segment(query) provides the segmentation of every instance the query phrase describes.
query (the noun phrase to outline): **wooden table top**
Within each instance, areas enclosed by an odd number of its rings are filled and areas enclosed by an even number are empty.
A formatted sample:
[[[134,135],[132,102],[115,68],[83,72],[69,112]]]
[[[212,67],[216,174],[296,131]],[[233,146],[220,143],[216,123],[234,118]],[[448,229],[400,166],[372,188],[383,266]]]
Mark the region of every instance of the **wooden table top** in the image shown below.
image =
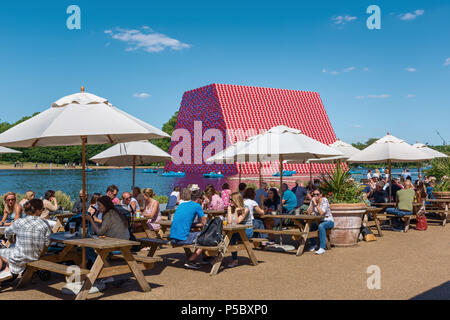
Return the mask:
[[[77,214],[75,213],[69,212],[65,212],[60,214],[55,214],[54,217],[59,218],[68,218],[73,216]]]
[[[380,212],[384,209],[383,208],[375,207],[367,207],[366,212]]]
[[[260,217],[263,219],[269,218],[274,219],[284,219],[303,220],[321,220],[325,218],[323,216],[309,215],[264,215]]]
[[[61,242],[65,244],[77,246],[82,247],[90,247],[96,249],[107,249],[125,247],[129,247],[140,244],[139,242],[120,239],[112,238],[101,238],[97,239],[91,238],[84,238],[76,237],[68,239],[64,237],[64,233],[57,233],[50,236],[51,241],[56,241]]]
[[[442,203],[450,203],[450,199],[429,199],[425,201],[429,202]]]
[[[394,207],[398,204],[394,203],[371,203],[372,206],[379,206]],[[418,203],[417,202],[413,203],[413,206],[422,206],[422,203]]]
[[[253,227],[252,225],[246,225],[238,224],[234,226],[232,224],[228,224],[225,226],[223,226],[223,230],[226,231],[234,231],[246,229],[250,228],[254,228]]]

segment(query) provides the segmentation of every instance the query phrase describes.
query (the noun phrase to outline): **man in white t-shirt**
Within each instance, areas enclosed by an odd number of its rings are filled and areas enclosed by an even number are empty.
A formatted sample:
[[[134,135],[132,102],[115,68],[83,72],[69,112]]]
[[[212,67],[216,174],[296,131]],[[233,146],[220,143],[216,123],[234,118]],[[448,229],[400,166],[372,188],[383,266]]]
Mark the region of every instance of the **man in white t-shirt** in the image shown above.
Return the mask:
[[[134,213],[141,210],[138,202],[135,198],[133,198],[130,192],[124,192],[122,195],[122,199],[121,204],[127,206],[127,208],[130,212]]]

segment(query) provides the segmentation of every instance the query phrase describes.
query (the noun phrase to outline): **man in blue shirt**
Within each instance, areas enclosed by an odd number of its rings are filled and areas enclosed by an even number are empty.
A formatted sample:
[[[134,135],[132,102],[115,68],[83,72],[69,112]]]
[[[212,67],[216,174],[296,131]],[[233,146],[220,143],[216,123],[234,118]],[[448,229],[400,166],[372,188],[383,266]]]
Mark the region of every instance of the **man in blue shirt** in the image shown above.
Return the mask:
[[[172,245],[184,245],[193,244],[200,232],[190,232],[191,228],[194,221],[197,216],[202,220],[197,226],[202,228],[206,223],[206,217],[202,209],[201,205],[191,200],[189,200],[179,205],[176,210],[173,217],[169,237]],[[198,256],[203,252],[200,248],[190,256],[185,264],[185,267],[193,269],[199,269],[200,267],[194,262]],[[183,190],[183,196],[187,196],[191,195],[191,191]]]
[[[304,200],[307,195],[307,191],[304,187],[304,185],[303,183],[300,179],[296,181],[296,188],[292,190],[296,197],[297,201],[296,209],[298,209],[302,207],[304,202]],[[298,210],[299,212],[300,214],[300,210]]]
[[[259,207],[262,207],[263,204],[266,199],[267,199],[268,195],[268,187],[266,182],[262,181],[261,183],[261,187],[260,188],[256,190],[255,200],[258,204]]]
[[[282,186],[283,196],[282,205],[283,203],[283,212],[287,213],[288,214],[293,214],[293,210],[296,208],[297,204],[297,199],[294,193],[290,190],[289,191],[288,185],[284,183]]]

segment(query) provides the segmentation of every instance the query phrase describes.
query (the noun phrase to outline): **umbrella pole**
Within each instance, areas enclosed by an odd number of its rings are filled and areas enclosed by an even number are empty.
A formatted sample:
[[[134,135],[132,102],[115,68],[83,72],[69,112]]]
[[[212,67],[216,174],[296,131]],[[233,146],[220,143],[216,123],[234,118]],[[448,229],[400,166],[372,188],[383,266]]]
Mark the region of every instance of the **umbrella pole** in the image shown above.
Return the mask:
[[[239,174],[239,185],[241,182],[241,163],[238,164],[239,168],[238,166]]]
[[[262,164],[263,163],[259,162],[259,186],[261,189],[262,183],[262,177],[261,173],[262,169]]]
[[[84,136],[81,137],[82,143],[82,187],[83,191],[82,202],[82,237],[85,238],[86,236],[86,218],[85,214],[86,200],[86,180],[85,169],[86,165],[85,158],[85,146],[87,138]],[[85,247],[83,247],[82,250],[82,268],[85,269],[86,267],[86,256]]]
[[[132,190],[134,189],[135,185],[135,163],[136,157],[134,154],[133,159],[133,173],[132,186]]]
[[[279,156],[280,168],[280,195],[280,216],[283,212],[282,213],[283,206],[282,202],[283,200],[283,195],[284,193],[282,189],[283,171],[283,159],[282,155]],[[282,246],[283,239],[282,238],[282,234],[280,234],[280,245]],[[282,230],[282,223],[283,219],[280,219],[280,230]]]
[[[389,174],[389,201],[392,201],[392,175],[391,164],[391,160],[388,160]]]
[[[421,178],[421,163],[419,160],[418,165],[418,179],[420,182]]]

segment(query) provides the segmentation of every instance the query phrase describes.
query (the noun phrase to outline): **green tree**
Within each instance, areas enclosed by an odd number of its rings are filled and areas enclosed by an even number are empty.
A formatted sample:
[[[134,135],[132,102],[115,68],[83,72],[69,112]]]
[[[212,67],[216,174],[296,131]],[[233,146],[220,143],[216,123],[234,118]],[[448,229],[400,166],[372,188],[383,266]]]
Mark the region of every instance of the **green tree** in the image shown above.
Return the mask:
[[[171,136],[172,136],[173,131],[174,131],[178,116],[178,111],[176,111],[172,117],[163,125],[162,130],[163,131]],[[152,143],[159,147],[163,150],[167,152],[169,151],[170,144],[171,142],[171,138],[166,138],[164,139],[159,139],[151,140]]]

